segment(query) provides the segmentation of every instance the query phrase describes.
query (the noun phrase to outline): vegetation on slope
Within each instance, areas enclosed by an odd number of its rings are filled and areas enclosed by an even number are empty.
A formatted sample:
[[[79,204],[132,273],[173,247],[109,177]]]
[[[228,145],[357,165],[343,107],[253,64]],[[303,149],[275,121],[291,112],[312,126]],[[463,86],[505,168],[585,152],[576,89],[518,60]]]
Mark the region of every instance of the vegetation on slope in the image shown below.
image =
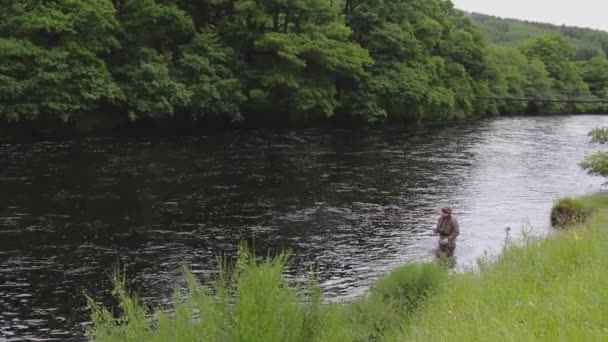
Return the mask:
[[[608,54],[608,32],[586,28],[582,28],[569,26],[560,26],[549,24],[504,18],[476,13],[468,14],[471,19],[481,30],[488,41],[494,44],[516,47],[542,36],[549,35],[561,35],[568,39],[576,48],[575,60],[587,60],[597,56],[605,58]]]

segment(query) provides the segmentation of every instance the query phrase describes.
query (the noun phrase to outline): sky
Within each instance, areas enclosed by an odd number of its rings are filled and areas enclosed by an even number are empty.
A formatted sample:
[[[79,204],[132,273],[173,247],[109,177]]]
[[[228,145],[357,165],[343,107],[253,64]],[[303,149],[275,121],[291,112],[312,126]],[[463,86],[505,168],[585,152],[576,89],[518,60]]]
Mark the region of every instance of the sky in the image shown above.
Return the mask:
[[[588,27],[608,31],[608,0],[451,0],[457,8],[471,12],[475,12],[503,17],[550,23],[560,25],[564,24],[573,26]]]

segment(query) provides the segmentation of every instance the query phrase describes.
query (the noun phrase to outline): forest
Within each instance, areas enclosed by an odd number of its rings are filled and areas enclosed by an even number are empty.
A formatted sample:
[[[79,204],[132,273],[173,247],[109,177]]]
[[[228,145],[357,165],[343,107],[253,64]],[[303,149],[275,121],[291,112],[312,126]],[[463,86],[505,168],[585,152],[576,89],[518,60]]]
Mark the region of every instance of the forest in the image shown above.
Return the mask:
[[[470,13],[469,16],[473,23],[480,28],[486,38],[491,42],[495,44],[514,46],[518,46],[528,41],[543,35],[559,34],[565,37],[575,46],[577,51],[574,58],[577,60],[587,60],[593,57],[599,56],[606,57],[608,54],[608,32],[586,28],[573,27],[567,26],[559,26],[551,24],[525,21],[514,19],[503,18],[476,13]]]
[[[35,0],[15,0],[0,3],[0,121],[10,125],[28,124],[73,126],[82,128],[117,127],[153,122],[188,127],[205,127],[209,125],[298,126],[327,122],[368,124],[387,122],[419,122],[447,120],[475,116],[604,112],[607,106],[597,103],[569,104],[565,102],[511,101],[498,98],[561,99],[568,97],[600,98],[608,95],[608,61],[605,56],[605,34],[590,32],[588,41],[598,53],[588,53],[588,46],[568,38],[568,30],[529,35],[530,39],[507,43],[491,39],[463,12],[455,8],[450,1],[435,0]],[[601,37],[596,46],[591,34]]]

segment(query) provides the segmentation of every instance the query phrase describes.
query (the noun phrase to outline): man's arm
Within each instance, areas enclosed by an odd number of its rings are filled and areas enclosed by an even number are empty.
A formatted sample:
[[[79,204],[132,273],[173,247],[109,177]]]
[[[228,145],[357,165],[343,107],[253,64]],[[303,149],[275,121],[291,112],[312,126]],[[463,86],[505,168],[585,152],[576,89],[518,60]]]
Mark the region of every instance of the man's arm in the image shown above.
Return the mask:
[[[459,225],[457,220],[456,219],[452,219],[452,229],[449,239],[450,242],[454,242],[459,234]]]
[[[439,219],[435,228],[433,231],[434,234],[439,234],[439,228],[441,223],[441,219]]]

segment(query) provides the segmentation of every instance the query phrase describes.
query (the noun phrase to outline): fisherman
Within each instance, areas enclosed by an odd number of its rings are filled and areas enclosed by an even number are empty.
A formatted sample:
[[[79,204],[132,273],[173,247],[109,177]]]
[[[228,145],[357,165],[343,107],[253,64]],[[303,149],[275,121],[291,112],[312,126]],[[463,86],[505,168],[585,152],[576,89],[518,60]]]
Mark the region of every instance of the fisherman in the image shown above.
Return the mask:
[[[452,256],[454,252],[456,245],[456,239],[459,234],[459,225],[456,219],[452,215],[452,210],[449,208],[443,208],[441,211],[441,216],[438,221],[437,225],[434,231],[434,233],[439,235],[439,248],[440,252],[447,254],[447,256]]]

